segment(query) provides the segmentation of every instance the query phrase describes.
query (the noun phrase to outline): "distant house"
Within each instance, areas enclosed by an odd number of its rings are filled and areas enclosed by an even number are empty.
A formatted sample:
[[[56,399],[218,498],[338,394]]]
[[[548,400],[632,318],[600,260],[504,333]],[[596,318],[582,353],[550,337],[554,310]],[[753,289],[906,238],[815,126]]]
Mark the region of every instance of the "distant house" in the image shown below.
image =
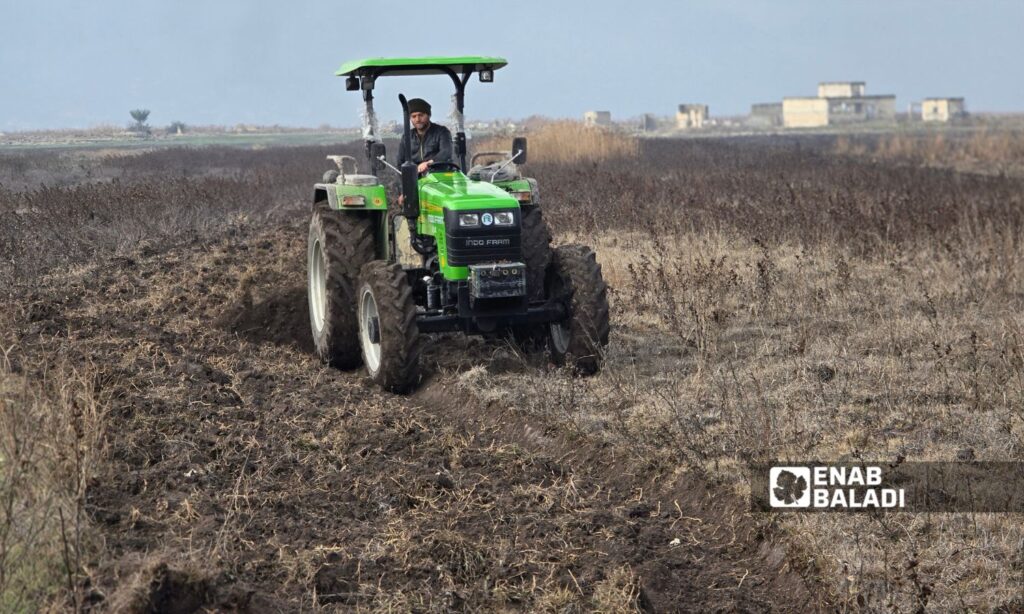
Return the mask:
[[[709,115],[708,105],[702,104],[679,104],[676,116],[677,129],[683,129],[702,128]]]
[[[818,85],[818,98],[855,98],[864,96],[866,83],[862,81],[850,81],[848,82],[820,82]]]
[[[647,132],[656,131],[658,128],[658,121],[656,116],[652,114],[646,113],[641,115],[638,127],[639,131]]]
[[[783,103],[757,103],[751,105],[751,110],[746,123],[751,126],[762,127],[775,127],[783,125]]]
[[[966,116],[966,109],[963,97],[958,98],[927,98],[922,101],[921,106],[921,121],[946,122]]]
[[[611,126],[611,113],[608,111],[586,111],[583,115],[584,124],[587,126]]]
[[[829,99],[817,97],[787,97],[782,100],[784,127],[823,127],[828,125],[829,121],[828,111],[829,107]]]
[[[783,123],[784,127],[821,127],[840,124],[873,121],[895,121],[895,95],[865,95],[865,83],[857,81],[849,82],[823,82],[818,84],[818,97],[787,97],[783,99],[782,107]]]

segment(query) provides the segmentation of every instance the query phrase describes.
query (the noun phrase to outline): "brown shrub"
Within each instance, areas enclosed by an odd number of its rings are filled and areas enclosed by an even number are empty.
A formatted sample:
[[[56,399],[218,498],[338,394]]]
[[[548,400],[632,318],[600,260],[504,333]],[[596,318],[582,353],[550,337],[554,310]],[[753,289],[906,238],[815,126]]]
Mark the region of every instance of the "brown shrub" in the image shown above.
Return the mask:
[[[966,131],[944,130],[929,132],[901,133],[878,135],[843,135],[836,138],[830,151],[839,155],[859,156],[918,165],[940,166],[991,174],[1013,173],[1019,176],[1024,170],[1024,131],[1017,129],[1000,129],[987,126],[978,129]]]
[[[567,121],[560,121],[543,124],[528,133],[529,143],[529,159],[536,163],[578,164],[583,163],[610,162],[622,159],[635,159],[639,154],[639,140],[635,137],[615,130],[598,127],[588,127],[579,122]],[[492,137],[475,144],[475,151],[507,151],[509,147],[508,138]]]

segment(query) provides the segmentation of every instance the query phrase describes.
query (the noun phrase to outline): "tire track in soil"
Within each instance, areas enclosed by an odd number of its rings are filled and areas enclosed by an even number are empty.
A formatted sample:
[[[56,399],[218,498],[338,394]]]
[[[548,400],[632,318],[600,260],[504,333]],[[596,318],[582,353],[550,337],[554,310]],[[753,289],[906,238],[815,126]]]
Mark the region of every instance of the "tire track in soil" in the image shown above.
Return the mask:
[[[20,344],[28,365],[60,355],[96,366],[98,393],[108,399],[107,460],[88,488],[88,513],[104,543],[90,568],[106,607],[127,611],[195,611],[203,607],[245,611],[288,611],[319,606],[342,611],[392,608],[411,611],[584,609],[621,610],[631,603],[649,611],[800,611],[828,607],[818,590],[789,568],[784,550],[762,537],[741,504],[695,480],[664,485],[593,444],[563,439],[557,425],[532,423],[508,409],[470,403],[437,373],[412,398],[379,393],[361,375],[322,367],[312,356],[304,289],[305,226],[297,223],[147,255],[117,258],[52,278],[28,297]],[[443,339],[432,355],[443,354]]]

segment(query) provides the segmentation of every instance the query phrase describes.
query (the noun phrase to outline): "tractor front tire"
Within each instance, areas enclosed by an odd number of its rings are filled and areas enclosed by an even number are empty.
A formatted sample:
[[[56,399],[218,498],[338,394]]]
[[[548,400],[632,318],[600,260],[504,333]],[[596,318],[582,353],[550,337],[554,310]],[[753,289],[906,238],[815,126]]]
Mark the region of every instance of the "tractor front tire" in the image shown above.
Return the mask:
[[[529,206],[522,209],[521,220],[521,241],[523,258],[526,269],[526,279],[527,295],[530,301],[543,299],[546,272],[553,256],[550,245],[552,238],[550,231],[542,215],[540,208],[536,206]]]
[[[521,237],[522,253],[526,271],[526,283],[527,297],[529,301],[536,301],[545,299],[545,279],[552,257],[552,250],[550,246],[552,236],[539,207],[535,206],[522,207],[521,220]],[[514,343],[526,351],[531,351],[538,347],[543,347],[546,334],[546,326],[542,324],[516,325],[508,333]]]
[[[356,287],[361,266],[375,258],[375,243],[373,223],[371,219],[331,209],[327,203],[321,202],[315,206],[309,229],[307,255],[307,289],[312,335],[317,355],[324,362],[338,368],[347,369],[358,367],[361,362],[357,320]]]
[[[361,270],[358,294],[358,318],[359,336],[364,362],[371,380],[386,390],[398,393],[410,392],[419,381],[419,363],[421,344],[416,318],[417,310],[407,276],[399,264],[382,261],[374,261],[364,265]]]
[[[548,281],[548,294],[564,302],[569,312],[567,319],[549,324],[548,343],[550,352],[555,363],[560,365],[569,364],[580,374],[589,375],[596,373],[602,365],[604,348],[608,345],[609,331],[609,308],[607,298],[607,287],[603,279],[601,268],[594,253],[589,247],[581,245],[564,245],[554,250]]]

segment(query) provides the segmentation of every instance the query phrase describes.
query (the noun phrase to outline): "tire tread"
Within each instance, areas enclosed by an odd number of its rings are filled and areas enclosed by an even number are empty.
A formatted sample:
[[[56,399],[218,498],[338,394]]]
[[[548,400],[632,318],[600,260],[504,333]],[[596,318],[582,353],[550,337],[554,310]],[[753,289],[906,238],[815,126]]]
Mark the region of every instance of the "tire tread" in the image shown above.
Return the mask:
[[[586,245],[570,244],[557,247],[554,251],[552,266],[554,274],[561,275],[568,281],[570,312],[570,339],[567,356],[557,356],[552,345],[552,353],[556,361],[563,362],[568,359],[580,373],[589,375],[598,372],[603,361],[603,348],[608,345],[610,329],[607,286],[603,279],[601,265],[597,262],[595,253]]]
[[[408,393],[419,381],[419,361],[422,348],[422,341],[416,320],[417,311],[411,288],[405,272],[399,264],[376,260],[363,265],[360,274],[360,289],[369,286],[376,302],[380,324],[381,346],[381,366],[376,374],[370,373],[372,379],[387,390],[398,393]]]
[[[310,241],[316,233],[321,240],[326,261],[326,287],[328,299],[325,307],[324,326],[319,335],[313,330],[314,343],[317,355],[326,363],[338,368],[349,369],[357,367],[361,364],[355,296],[356,286],[361,266],[375,257],[375,234],[372,219],[331,209],[327,202],[320,202],[315,206],[310,226]]]

